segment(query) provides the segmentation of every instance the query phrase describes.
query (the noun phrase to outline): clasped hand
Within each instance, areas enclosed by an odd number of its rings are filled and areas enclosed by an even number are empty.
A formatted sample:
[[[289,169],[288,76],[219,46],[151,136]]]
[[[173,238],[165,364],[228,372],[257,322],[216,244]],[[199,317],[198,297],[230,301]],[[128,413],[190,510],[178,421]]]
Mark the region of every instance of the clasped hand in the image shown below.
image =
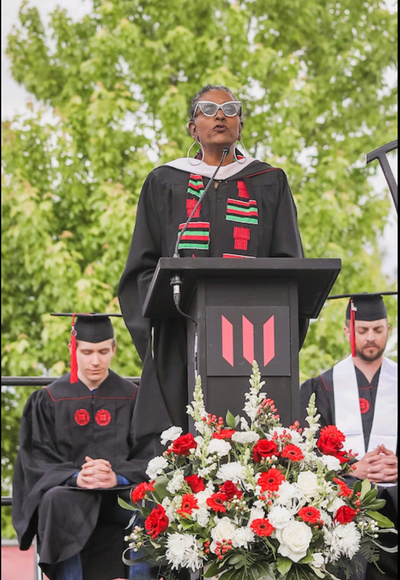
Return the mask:
[[[398,461],[396,454],[389,450],[384,445],[380,445],[375,449],[365,454],[363,458],[354,464],[355,468],[352,475],[353,475],[360,479],[364,479],[368,478],[371,482],[377,484],[385,482],[393,482],[397,481]]]
[[[78,487],[90,489],[101,488],[111,488],[117,486],[117,477],[112,469],[109,461],[102,459],[93,459],[86,455],[85,461],[77,477],[77,483]]]

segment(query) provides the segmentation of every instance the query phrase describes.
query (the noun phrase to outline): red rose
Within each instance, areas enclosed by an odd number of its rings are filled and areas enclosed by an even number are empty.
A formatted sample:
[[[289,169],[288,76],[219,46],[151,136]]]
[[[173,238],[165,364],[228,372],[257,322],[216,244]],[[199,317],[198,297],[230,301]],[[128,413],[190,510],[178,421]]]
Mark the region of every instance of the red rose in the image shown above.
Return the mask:
[[[236,497],[239,499],[243,496],[243,492],[238,489],[237,487],[234,483],[230,481],[226,481],[223,485],[220,486],[220,489],[221,493],[225,494],[227,498],[227,500],[230,500]]]
[[[145,521],[145,526],[147,534],[152,536],[153,539],[157,538],[159,534],[165,531],[168,527],[169,521],[164,509],[161,505],[159,505],[154,509],[152,511]]]
[[[173,441],[172,448],[172,452],[180,456],[188,456],[192,450],[197,448],[197,444],[192,434],[188,433],[188,434],[180,436],[180,437]]]
[[[193,475],[185,478],[186,483],[187,482],[193,493],[197,493],[204,490],[206,487],[203,479],[197,475]]]
[[[270,457],[273,455],[277,456],[279,455],[277,445],[274,441],[265,439],[260,439],[257,443],[253,448],[253,460],[258,464],[263,458]]]
[[[350,523],[356,516],[356,511],[352,508],[348,506],[344,505],[339,508],[336,513],[334,520],[342,524]]]
[[[154,491],[154,481],[150,482],[151,483],[144,482],[137,485],[135,489],[132,490],[131,494],[131,498],[133,503],[136,503],[144,499],[146,493],[150,491]]]
[[[234,429],[224,429],[217,432],[213,433],[212,438],[215,439],[231,439],[233,434],[236,432]]]
[[[330,425],[325,427],[321,430],[320,437],[317,443],[317,446],[320,452],[326,455],[331,455],[337,458],[342,463],[346,462],[347,460],[345,451],[342,451],[343,445],[345,438],[344,434],[333,425]]]

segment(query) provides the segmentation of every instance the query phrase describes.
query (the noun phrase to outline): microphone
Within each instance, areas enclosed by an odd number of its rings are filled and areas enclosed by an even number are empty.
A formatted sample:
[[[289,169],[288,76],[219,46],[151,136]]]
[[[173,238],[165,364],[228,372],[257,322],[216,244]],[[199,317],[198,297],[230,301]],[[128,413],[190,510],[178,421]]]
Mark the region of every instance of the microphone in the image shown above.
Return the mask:
[[[180,232],[178,233],[173,256],[175,258],[179,258],[178,248],[181,238],[191,221],[194,214],[195,214],[198,207],[201,203],[210,187],[216,175],[229,152],[229,148],[225,146],[222,153],[222,157],[217,167],[204,190],[193,209]],[[185,313],[182,312],[179,306],[181,294],[180,289],[182,282],[180,275],[175,274],[171,279],[170,283],[173,289],[173,297],[176,308],[182,315],[189,318],[194,322],[192,318],[188,317]]]

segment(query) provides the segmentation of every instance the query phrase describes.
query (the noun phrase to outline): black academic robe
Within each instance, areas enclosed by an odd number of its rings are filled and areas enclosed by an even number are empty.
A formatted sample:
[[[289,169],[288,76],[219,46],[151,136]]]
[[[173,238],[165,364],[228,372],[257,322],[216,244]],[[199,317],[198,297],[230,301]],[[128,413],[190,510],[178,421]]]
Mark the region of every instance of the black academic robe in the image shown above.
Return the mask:
[[[144,449],[140,458],[133,455],[133,412],[138,387],[111,371],[104,382],[92,393],[81,381],[70,385],[70,374],[65,375],[47,387],[33,393],[27,401],[21,422],[20,435],[20,446],[14,471],[12,517],[21,549],[27,551],[36,533],[39,541],[40,565],[51,580],[54,574],[54,564],[81,552],[85,580],[105,580],[126,574],[122,559],[124,528],[129,520],[131,513],[118,507],[117,497],[133,486],[127,485],[105,490],[89,490],[76,487],[75,473],[79,471],[87,455],[93,459],[102,458],[110,461],[113,471],[136,484],[147,479],[145,473],[148,458]]]
[[[322,428],[326,426],[335,424],[335,405],[333,381],[333,367],[316,378],[309,379],[301,385],[300,396],[300,416],[299,421],[302,426],[308,426],[305,421],[307,414],[306,409],[311,395],[315,393],[315,403],[320,416],[319,422]],[[362,410],[361,416],[365,441],[367,447],[372,427],[375,404],[380,372],[380,368],[371,381],[368,381],[363,373],[356,366],[355,368],[360,399],[360,406]],[[374,565],[368,564],[362,556],[357,556],[357,560],[362,567],[360,577],[353,573],[352,580],[397,580],[398,574],[397,554],[389,554],[381,549],[379,564],[385,574],[381,573]],[[386,500],[386,506],[380,511],[394,523],[397,530],[398,525],[398,487],[396,483],[396,486],[386,488],[378,485],[378,497]],[[390,546],[396,545],[397,541],[393,534],[383,534],[378,540]],[[357,478],[348,475],[346,478],[348,485],[352,486]]]
[[[120,281],[118,295],[123,316],[139,355],[144,363],[138,396],[136,429],[139,438],[162,430],[173,424],[187,429],[186,407],[188,403],[187,386],[186,321],[182,319],[151,320],[142,316],[142,307],[159,258],[173,256],[180,225],[185,223],[209,178],[196,175],[196,166],[191,173],[169,166],[161,166],[150,173],[140,195],[132,241],[124,272]],[[179,245],[179,255],[188,257],[287,257],[300,258],[304,256],[297,221],[296,207],[284,172],[265,163],[255,160],[234,176],[218,182],[218,187],[211,186],[201,204],[201,208]],[[142,410],[150,406],[157,411],[153,421],[144,423]],[[301,319],[301,344],[304,340],[308,322]]]

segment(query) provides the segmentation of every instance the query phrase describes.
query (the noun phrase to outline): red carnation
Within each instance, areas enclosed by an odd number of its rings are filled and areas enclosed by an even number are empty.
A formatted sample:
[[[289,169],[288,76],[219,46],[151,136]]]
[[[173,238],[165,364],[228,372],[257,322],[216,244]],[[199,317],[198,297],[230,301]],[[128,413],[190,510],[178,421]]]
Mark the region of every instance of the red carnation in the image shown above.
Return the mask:
[[[250,526],[256,535],[261,537],[264,536],[270,536],[274,530],[274,528],[267,519],[263,518],[259,519],[254,519]]]
[[[343,443],[345,440],[344,434],[333,425],[330,425],[325,427],[321,430],[320,437],[317,443],[317,446],[320,452],[326,455],[331,455],[339,459],[340,463],[343,463],[347,461],[346,455],[346,451],[341,451],[343,447]]]
[[[231,439],[233,434],[236,432],[234,429],[224,429],[213,433],[212,438],[215,439]]]
[[[340,490],[338,494],[339,496],[350,497],[353,495],[353,490],[347,486],[345,482],[337,478],[334,478],[333,481],[340,486]]]
[[[193,475],[191,476],[187,476],[185,479],[194,494],[204,490],[206,487],[203,479],[197,475]]]
[[[182,498],[182,504],[180,509],[176,510],[177,513],[182,515],[183,517],[187,517],[187,516],[192,514],[193,509],[198,509],[198,501],[196,497],[192,494],[185,494]]]
[[[153,539],[157,538],[159,534],[165,531],[168,527],[169,521],[164,509],[161,505],[159,505],[154,509],[152,511],[145,521],[145,526],[147,534],[150,535]]]
[[[260,486],[262,491],[278,491],[280,484],[285,480],[285,476],[276,468],[271,468],[266,472],[262,473],[258,481],[258,485]]]
[[[152,491],[154,491],[154,481],[153,481],[149,483],[145,482],[139,484],[136,488],[132,490],[131,494],[131,498],[133,503],[137,503],[142,500],[143,500],[147,492]]]
[[[270,457],[273,455],[278,456],[279,454],[277,445],[274,441],[265,439],[260,439],[257,443],[253,448],[253,460],[258,464],[263,458]]]
[[[207,499],[207,505],[212,509],[217,512],[226,512],[226,508],[224,504],[227,500],[227,496],[223,493],[214,493],[211,497]]]
[[[188,434],[183,435],[173,441],[172,448],[172,452],[180,456],[188,456],[192,450],[197,448],[197,444],[192,434],[188,433]]]
[[[228,501],[229,501],[235,497],[239,499],[243,496],[243,492],[239,490],[237,486],[232,482],[231,481],[227,481],[222,485],[221,484],[220,489],[221,493],[225,494]]]
[[[299,510],[298,515],[302,520],[311,524],[314,524],[319,522],[321,518],[321,516],[320,511],[316,508],[312,506],[307,506],[309,507],[304,507]]]
[[[342,524],[350,523],[356,516],[356,511],[352,508],[348,506],[344,505],[345,506],[342,506],[338,509],[334,518],[334,521],[339,523]]]
[[[295,462],[301,461],[301,460],[305,458],[303,453],[299,447],[293,444],[289,444],[284,447],[281,453],[281,457],[290,459],[291,460]]]

